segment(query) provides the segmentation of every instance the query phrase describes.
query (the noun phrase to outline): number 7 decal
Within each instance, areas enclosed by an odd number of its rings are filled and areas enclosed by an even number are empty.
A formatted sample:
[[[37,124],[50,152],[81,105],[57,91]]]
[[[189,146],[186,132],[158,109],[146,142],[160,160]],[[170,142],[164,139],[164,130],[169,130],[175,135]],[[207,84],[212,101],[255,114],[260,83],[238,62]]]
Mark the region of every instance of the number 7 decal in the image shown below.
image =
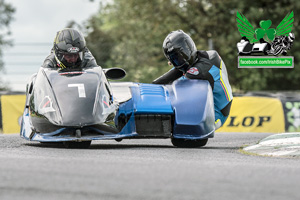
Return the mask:
[[[68,87],[77,87],[78,88],[79,98],[86,98],[86,96],[84,84],[68,84]]]

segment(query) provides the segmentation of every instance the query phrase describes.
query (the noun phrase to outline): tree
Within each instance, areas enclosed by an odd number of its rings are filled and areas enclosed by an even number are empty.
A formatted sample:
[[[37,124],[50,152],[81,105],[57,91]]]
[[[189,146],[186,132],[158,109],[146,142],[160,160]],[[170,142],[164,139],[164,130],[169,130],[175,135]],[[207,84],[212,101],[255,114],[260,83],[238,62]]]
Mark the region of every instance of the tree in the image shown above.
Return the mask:
[[[237,69],[237,51],[236,44],[240,41],[241,37],[237,28],[236,15],[237,11],[244,14],[250,21],[258,27],[260,20],[264,20],[271,19],[273,23],[272,27],[276,27],[288,12],[294,11],[295,15],[293,32],[296,36],[296,42],[299,31],[299,19],[296,17],[300,10],[300,2],[293,0],[287,0],[274,2],[270,0],[254,1],[245,1],[235,0],[229,1],[207,0],[155,0],[151,1],[141,0],[114,0],[111,4],[107,4],[100,9],[99,13],[92,18],[89,23],[89,29],[92,30],[88,37],[93,43],[92,52],[97,47],[101,47],[102,44],[96,41],[102,38],[108,41],[106,48],[98,48],[95,53],[98,54],[103,67],[120,66],[124,67],[127,71],[129,75],[127,79],[133,81],[150,82],[163,73],[170,69],[162,52],[162,43],[167,34],[173,30],[182,29],[194,39],[198,49],[208,50],[208,40],[213,42],[214,49],[218,51],[226,64],[229,75],[230,82],[236,90],[276,90],[299,89],[297,85],[297,81],[300,77],[300,67],[297,62],[300,58],[299,47],[299,43],[295,42],[294,45],[289,53],[295,57],[295,69]],[[104,57],[100,58],[102,53],[109,54]]]
[[[0,71],[3,70],[3,62],[1,58],[2,58],[2,47],[9,44],[9,40],[8,42],[5,38],[6,35],[10,34],[8,27],[12,19],[12,16],[15,11],[15,10],[11,5],[7,3],[3,0],[0,0],[0,30],[1,28],[0,37]],[[6,89],[2,82],[1,77],[0,78],[0,90]]]

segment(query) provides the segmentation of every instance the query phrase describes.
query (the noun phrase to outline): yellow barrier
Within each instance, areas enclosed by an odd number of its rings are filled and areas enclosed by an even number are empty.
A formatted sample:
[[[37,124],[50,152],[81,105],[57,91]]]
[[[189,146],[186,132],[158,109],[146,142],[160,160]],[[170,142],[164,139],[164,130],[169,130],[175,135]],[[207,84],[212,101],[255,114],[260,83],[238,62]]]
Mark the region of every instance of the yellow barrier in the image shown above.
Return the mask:
[[[20,131],[20,123],[21,119],[24,109],[26,99],[26,95],[2,95],[1,97],[1,101],[2,121],[3,132],[4,134],[15,133],[19,133]]]
[[[234,97],[230,114],[227,120],[223,126],[216,132],[262,132],[279,133],[285,131],[285,124],[284,113],[281,101],[275,98],[259,97],[247,97]]]

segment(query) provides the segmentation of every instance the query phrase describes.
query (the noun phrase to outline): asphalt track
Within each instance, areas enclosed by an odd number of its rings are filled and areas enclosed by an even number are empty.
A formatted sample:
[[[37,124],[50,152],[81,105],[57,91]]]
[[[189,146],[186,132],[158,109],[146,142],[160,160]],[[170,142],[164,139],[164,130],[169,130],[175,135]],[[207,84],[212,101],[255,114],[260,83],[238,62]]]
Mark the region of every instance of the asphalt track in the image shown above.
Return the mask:
[[[239,149],[243,146],[255,143],[271,134],[253,133],[216,133],[215,138],[209,140],[206,147],[195,149],[182,149],[173,147],[169,139],[133,140],[125,140],[120,143],[113,141],[94,141],[90,149],[66,149],[59,145],[43,145],[39,143],[32,143],[22,139],[17,135],[0,135],[0,200],[31,199],[105,199],[123,199],[138,200],[151,199],[155,200],[162,199],[171,200],[198,199],[222,199],[241,200],[248,199],[259,200],[263,199],[282,200],[300,200],[300,161],[299,157],[282,158],[250,155],[242,154]]]

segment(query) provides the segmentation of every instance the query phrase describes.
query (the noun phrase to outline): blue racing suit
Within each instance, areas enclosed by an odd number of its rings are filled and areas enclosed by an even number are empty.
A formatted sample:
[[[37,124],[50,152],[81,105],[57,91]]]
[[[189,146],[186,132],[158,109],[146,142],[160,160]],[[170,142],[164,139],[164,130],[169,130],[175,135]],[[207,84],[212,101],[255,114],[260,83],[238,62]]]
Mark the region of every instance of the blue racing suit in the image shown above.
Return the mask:
[[[223,61],[217,52],[213,50],[209,51],[197,51],[197,58],[195,63],[187,68],[185,72],[183,72],[175,68],[172,69],[160,77],[153,81],[153,83],[158,84],[168,84],[172,82],[177,79],[197,79],[208,80],[212,88],[214,100],[215,117],[215,121],[216,129],[223,125],[228,117],[230,110],[233,97],[231,87],[229,83],[226,67]]]

